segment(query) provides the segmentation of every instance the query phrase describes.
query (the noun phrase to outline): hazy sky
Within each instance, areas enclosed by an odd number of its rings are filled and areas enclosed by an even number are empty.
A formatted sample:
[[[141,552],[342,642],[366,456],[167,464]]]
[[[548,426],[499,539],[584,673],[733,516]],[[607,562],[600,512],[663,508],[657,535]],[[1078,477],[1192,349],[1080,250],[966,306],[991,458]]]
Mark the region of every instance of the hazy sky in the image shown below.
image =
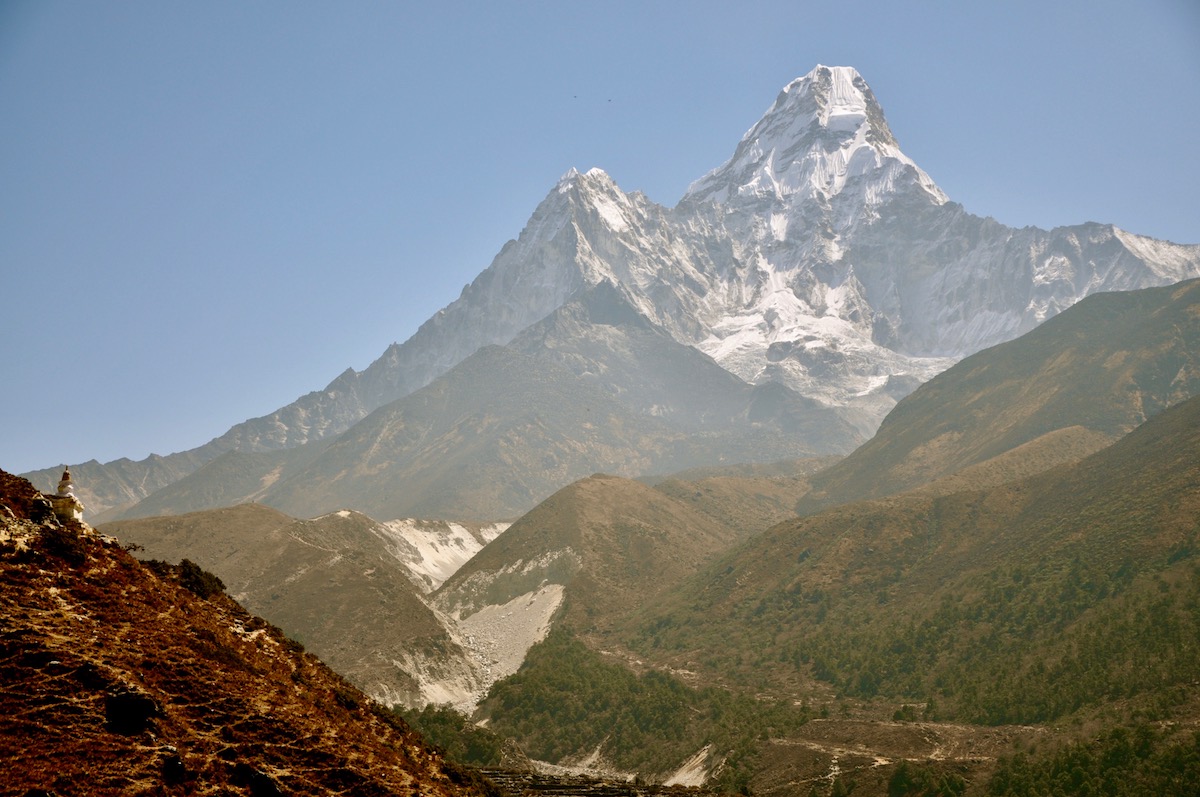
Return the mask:
[[[544,2],[73,2],[0,0],[0,468],[11,471],[188,449],[325,385],[347,367],[361,369],[459,294],[521,226],[568,168],[603,167],[622,188],[672,206],[691,182],[722,163],[787,82],[821,64],[855,66],[872,87],[903,150],[966,209],[1011,225],[1053,226],[1097,220],[1177,242],[1200,243],[1200,3],[1190,0],[1051,2]]]

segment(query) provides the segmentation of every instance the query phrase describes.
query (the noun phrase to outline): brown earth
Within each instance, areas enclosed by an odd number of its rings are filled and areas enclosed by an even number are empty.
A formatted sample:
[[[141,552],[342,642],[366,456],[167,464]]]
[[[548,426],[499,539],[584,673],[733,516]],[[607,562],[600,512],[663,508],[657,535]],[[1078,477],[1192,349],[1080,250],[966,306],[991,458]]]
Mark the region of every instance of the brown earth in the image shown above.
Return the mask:
[[[566,602],[562,619],[582,630],[603,632],[614,620],[653,600],[655,595],[690,574],[738,538],[735,531],[666,494],[636,481],[597,473],[560,490],[526,514],[455,573],[434,594],[443,611],[462,611],[468,615],[488,604],[501,605],[548,582],[566,587]]]
[[[750,464],[723,468],[700,468],[673,474],[654,483],[655,489],[700,512],[733,531],[738,538],[748,537],[795,516],[795,505],[811,488],[809,476],[839,461],[837,457],[822,457],[759,465]]]

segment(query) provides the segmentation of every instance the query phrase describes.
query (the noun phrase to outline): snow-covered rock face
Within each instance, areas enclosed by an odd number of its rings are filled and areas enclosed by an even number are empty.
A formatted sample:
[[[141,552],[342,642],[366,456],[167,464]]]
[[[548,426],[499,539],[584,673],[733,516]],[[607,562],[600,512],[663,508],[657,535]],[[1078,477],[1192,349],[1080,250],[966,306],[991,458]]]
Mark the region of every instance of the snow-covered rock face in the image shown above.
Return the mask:
[[[676,208],[658,206],[639,193],[626,194],[601,169],[566,173],[539,206],[517,240],[509,242],[485,271],[409,340],[362,373],[360,381],[409,391],[428,382],[486,343],[507,343],[522,330],[557,309],[580,289],[607,279],[621,286],[641,313],[750,383],[780,382],[830,406],[845,408],[848,418],[869,435],[897,399],[968,353],[1016,337],[1095,290],[1134,289],[1200,275],[1200,247],[1175,245],[1129,235],[1110,226],[1014,230],[964,212],[900,149],[869,86],[853,68],[820,66],[786,86],[765,115],[747,132],[728,161],[693,184]]]
[[[852,67],[819,67],[785,87],[763,118],[745,134],[732,159],[689,187],[684,201],[726,203],[735,198],[770,196],[779,199],[798,195],[803,200],[827,200],[856,185],[862,193],[856,198],[866,209],[879,204],[902,181],[913,178],[935,203],[942,204],[948,199],[926,174],[901,152],[868,85]],[[787,228],[777,216],[770,225],[778,240],[782,240]]]
[[[360,373],[349,369],[327,386],[269,415],[240,424],[195,453],[189,469],[227,450],[260,451],[288,447],[338,434],[375,409],[419,389],[487,344],[506,344],[582,290],[607,279],[623,288],[639,311],[683,343],[697,347],[733,373],[752,383],[779,382],[845,413],[861,432],[869,435],[896,400],[961,357],[1024,333],[1091,292],[1142,288],[1200,276],[1200,247],[1159,242],[1096,223],[1052,230],[1013,229],[970,214],[953,202],[900,149],[872,92],[854,68],[820,66],[786,86],[762,118],[746,133],[728,161],[695,182],[675,208],[660,206],[639,193],[624,193],[603,170],[568,171],[549,192],[521,232],[456,299]]]

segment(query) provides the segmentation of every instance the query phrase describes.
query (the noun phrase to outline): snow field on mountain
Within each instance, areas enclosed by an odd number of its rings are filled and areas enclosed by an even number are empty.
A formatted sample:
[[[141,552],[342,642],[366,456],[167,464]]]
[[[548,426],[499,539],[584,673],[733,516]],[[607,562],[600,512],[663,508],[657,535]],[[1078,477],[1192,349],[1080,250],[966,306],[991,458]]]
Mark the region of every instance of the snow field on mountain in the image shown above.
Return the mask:
[[[1113,226],[1113,232],[1121,243],[1138,257],[1148,263],[1157,275],[1170,281],[1181,281],[1195,275],[1195,261],[1188,249],[1172,243],[1134,234]]]
[[[510,523],[497,523],[480,527],[478,536],[462,525],[452,522],[400,519],[381,523],[380,527],[394,555],[409,568],[424,592],[431,592],[439,586],[485,545],[508,529]]]

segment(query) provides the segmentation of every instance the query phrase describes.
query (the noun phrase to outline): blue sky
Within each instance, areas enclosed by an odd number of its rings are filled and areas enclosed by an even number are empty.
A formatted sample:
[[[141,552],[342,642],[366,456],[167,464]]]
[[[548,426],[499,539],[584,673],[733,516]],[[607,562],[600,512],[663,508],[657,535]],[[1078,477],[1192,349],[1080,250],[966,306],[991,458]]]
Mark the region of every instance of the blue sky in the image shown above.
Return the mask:
[[[1191,0],[1059,2],[529,2],[525,3],[79,2],[0,0],[0,418],[0,468],[11,471],[188,449],[325,385],[347,367],[363,368],[394,341],[402,341],[484,269],[568,168],[602,167],[623,187],[672,206],[691,182],[723,162],[785,84],[818,64],[855,66],[871,85],[903,150],[966,209],[1017,226],[1104,222],[1177,242],[1200,243],[1200,5]]]

